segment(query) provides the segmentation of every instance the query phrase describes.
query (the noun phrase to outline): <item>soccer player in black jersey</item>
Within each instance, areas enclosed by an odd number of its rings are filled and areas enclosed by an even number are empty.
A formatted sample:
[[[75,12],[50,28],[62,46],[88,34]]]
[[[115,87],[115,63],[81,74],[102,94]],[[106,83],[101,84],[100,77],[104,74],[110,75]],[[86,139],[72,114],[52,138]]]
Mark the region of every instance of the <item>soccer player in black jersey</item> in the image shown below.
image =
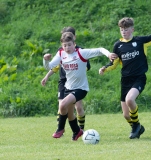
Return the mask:
[[[42,85],[45,85],[48,79],[52,74],[57,72],[59,69],[59,74],[60,78],[58,84],[58,100],[60,104],[61,102],[64,97],[65,85],[64,87],[66,80],[66,74],[63,68],[59,65],[48,72],[41,82]],[[78,124],[81,129],[84,130],[85,122],[85,114],[82,104],[82,100],[81,100],[77,102],[76,101],[75,108],[76,108]],[[66,32],[70,32],[73,33],[73,34],[76,38],[75,32],[76,32],[74,28],[69,26],[70,27],[66,27],[61,31],[61,35],[62,34]],[[87,64],[87,71],[90,70],[90,63],[88,59]],[[59,111],[58,109],[57,121],[59,121]],[[76,48],[82,48],[76,45],[75,49]],[[54,138],[59,138],[55,136],[57,135],[53,135]],[[63,48],[59,48],[59,50],[61,49]]]
[[[146,73],[148,69],[148,66],[146,56],[146,51],[145,46],[151,46],[151,35],[145,36],[133,36],[134,27],[134,23],[133,18],[130,18],[126,17],[119,20],[118,24],[122,38],[115,43],[114,46],[113,52],[117,54],[119,58],[115,60],[109,64],[101,68],[100,69],[98,73],[103,74],[104,71],[108,71],[113,69],[116,68],[117,64],[120,63],[122,64],[121,75],[121,104],[123,112],[124,117],[131,126],[132,130],[129,137],[130,139],[139,138],[141,134],[145,131],[145,128],[140,124],[138,116],[138,107],[136,103],[136,99],[142,91],[143,91],[146,84]]]

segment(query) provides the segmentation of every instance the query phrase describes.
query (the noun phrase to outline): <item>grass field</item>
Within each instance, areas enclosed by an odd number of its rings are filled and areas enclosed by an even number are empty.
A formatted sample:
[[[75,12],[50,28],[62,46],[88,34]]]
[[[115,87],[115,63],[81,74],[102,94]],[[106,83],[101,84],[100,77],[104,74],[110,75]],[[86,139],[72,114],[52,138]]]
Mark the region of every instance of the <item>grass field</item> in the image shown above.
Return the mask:
[[[128,138],[130,130],[129,126],[126,122],[121,114],[113,114],[91,115],[86,115],[86,125],[85,129],[93,128],[99,132],[101,136],[101,141],[96,145],[85,145],[80,137],[76,142],[71,141],[72,132],[71,131],[67,122],[66,131],[63,137],[59,139],[53,139],[51,136],[56,129],[56,116],[48,117],[20,118],[14,118],[0,119],[0,159],[5,160],[122,160],[151,160],[151,117],[149,112],[147,113],[139,113],[140,121],[144,126],[146,130],[144,134],[138,139],[131,140]]]

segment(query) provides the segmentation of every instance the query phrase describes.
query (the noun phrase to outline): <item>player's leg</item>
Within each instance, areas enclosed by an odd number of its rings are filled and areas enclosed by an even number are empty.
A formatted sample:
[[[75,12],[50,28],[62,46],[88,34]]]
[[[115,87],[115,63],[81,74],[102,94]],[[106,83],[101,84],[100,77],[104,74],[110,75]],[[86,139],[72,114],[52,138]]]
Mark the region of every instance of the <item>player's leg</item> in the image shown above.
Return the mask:
[[[138,117],[138,106],[137,106],[135,101],[138,96],[143,90],[145,86],[146,82],[146,75],[140,75],[142,76],[132,77],[122,77],[121,80],[121,102],[126,102],[121,104],[123,105],[122,109],[125,109],[125,113],[124,113],[127,120],[131,123],[132,123],[132,130],[129,137],[131,139],[135,138],[139,138],[141,134],[145,131],[144,127],[141,125],[140,125]],[[127,106],[129,110],[129,115],[131,119],[130,121],[128,115],[128,111],[126,107]]]
[[[62,120],[60,120],[60,111],[58,107],[58,113],[57,113],[57,129],[54,134],[54,132],[52,136],[53,138],[59,138],[64,135],[63,134],[65,132],[65,129],[64,128],[65,127],[65,124],[62,124]],[[65,121],[63,120],[64,123],[66,122],[67,117],[64,117]],[[57,100],[59,101],[59,105],[61,103],[62,99]],[[64,127],[63,127],[64,126]]]
[[[126,106],[126,102],[121,101],[121,105],[123,113],[123,115],[126,120],[129,124],[131,127],[132,125],[132,120],[129,114],[129,109],[127,105]]]
[[[65,87],[64,88],[65,82],[65,81],[60,79],[58,83],[58,99],[59,105],[64,97]],[[58,123],[60,112],[59,114],[59,109],[58,107],[57,119],[57,123]]]
[[[66,99],[69,102],[71,103],[66,105],[70,107],[71,107],[70,105],[77,103],[75,102],[82,100],[86,95],[87,93],[88,92],[80,89],[75,89],[77,90],[70,91],[66,90],[65,94],[69,95],[62,101],[62,105]],[[74,118],[74,110],[72,110],[73,108],[73,106],[71,110],[71,108],[68,108],[68,118],[69,116],[71,120],[69,122],[71,128],[73,132],[72,140],[76,141],[83,133],[82,129],[80,129],[80,128],[77,124],[77,118]],[[62,115],[66,113],[66,110],[63,110],[60,112]],[[62,108],[64,107],[60,107],[60,109]],[[71,116],[72,114],[73,116],[73,117]]]
[[[84,130],[85,122],[85,114],[82,103],[82,100],[81,100],[77,102],[76,102],[75,106],[77,114],[77,118],[79,127],[83,130]]]
[[[74,114],[74,110],[76,99],[75,95],[71,93],[67,95],[62,101],[59,107],[60,111],[60,118],[63,117],[68,114],[69,122],[69,124],[72,130],[73,134],[72,140],[77,140],[83,133],[80,129],[77,122],[77,119]]]
[[[81,130],[79,126],[77,128],[77,130],[73,130],[72,126],[73,128],[73,126],[77,126],[77,124],[74,123],[78,123],[77,122],[76,118],[75,120],[71,122],[70,120],[70,125],[73,132],[72,140],[76,141],[83,133],[83,132],[82,128]],[[88,92],[80,89],[77,89],[72,92],[71,93],[75,96],[76,102],[80,101],[81,100],[86,96],[87,93]]]
[[[73,133],[72,140],[77,140],[83,133],[83,132],[78,125],[77,117],[74,115],[74,110],[75,106],[73,107],[70,106],[68,110],[68,116],[69,124]]]
[[[132,122],[132,130],[129,137],[130,139],[139,138],[140,136],[144,131],[144,127],[140,124],[138,116],[138,107],[135,101],[139,94],[139,93],[138,89],[134,88],[131,88],[126,97],[126,104],[129,108],[129,114],[131,118]]]
[[[77,119],[75,118],[74,111],[74,104],[76,101],[75,96],[72,94],[68,94],[70,95],[67,95],[64,99],[60,101],[59,106],[59,116],[58,121],[59,119],[58,128],[57,130],[53,135],[54,138],[59,138],[63,135],[66,121],[67,117],[68,117],[71,122],[71,124],[73,127],[71,127],[72,128],[76,129],[75,128],[77,129],[75,130],[79,130],[77,131],[78,133],[79,131],[80,130],[76,128],[80,128],[76,126],[78,126],[77,123]],[[73,124],[72,122],[73,120]]]
[[[72,114],[71,110],[68,114],[68,107],[71,107],[71,109],[69,109],[74,111],[74,105],[75,101],[76,101],[74,96],[73,95],[69,95],[67,96],[62,100],[60,101],[59,106],[59,111],[58,109],[59,114],[58,123],[58,127],[56,131],[53,135],[54,138],[60,138],[63,134],[65,132],[64,127],[65,129],[66,120],[68,117],[69,115],[69,119],[73,119],[76,117]]]
[[[57,125],[58,127],[60,113],[59,111],[59,107],[58,106],[57,118]],[[61,103],[62,99],[58,99],[59,105]]]
[[[74,103],[75,105],[76,101],[78,101],[85,97],[87,93],[88,92],[80,89],[78,89],[73,91],[67,90],[65,92],[65,96],[66,96],[61,102],[59,105],[59,110],[60,114],[59,119],[59,123],[58,130],[62,131],[61,133],[65,130],[63,129],[65,126],[65,122],[67,118],[67,114],[68,114],[69,122],[71,128],[73,132],[72,140],[77,140],[83,133],[83,132],[79,127],[77,123],[77,119],[74,114],[74,106],[75,108]],[[54,137],[56,138],[60,138],[59,135],[58,137]],[[58,134],[58,132],[54,133],[57,134]]]
[[[129,111],[129,109],[125,102],[121,102],[121,103],[123,114],[124,117],[131,127],[133,127],[133,121],[130,116]],[[140,135],[144,132],[144,128],[141,124],[141,129],[139,133]]]
[[[126,96],[128,92],[131,88],[132,84],[129,83],[130,79],[128,78],[126,78],[122,77],[121,80],[121,108],[122,106],[123,115],[127,122],[130,124],[131,128],[132,128],[133,123],[131,118],[129,114],[129,108],[126,103],[125,101],[126,97]]]
[[[62,118],[66,120],[64,121],[63,119],[63,123],[62,125],[62,120],[58,120],[60,119],[60,110],[58,106],[57,121],[57,128],[56,132],[52,135],[54,139],[55,138],[60,138],[63,134],[65,131],[63,127],[64,126],[65,128],[65,124],[63,124],[67,122],[66,121],[67,117],[66,116]],[[64,97],[65,87],[64,86],[65,82],[61,80],[60,79],[58,86],[58,97],[59,107],[61,103],[61,102]],[[60,124],[58,123],[61,123],[61,127],[59,127]]]

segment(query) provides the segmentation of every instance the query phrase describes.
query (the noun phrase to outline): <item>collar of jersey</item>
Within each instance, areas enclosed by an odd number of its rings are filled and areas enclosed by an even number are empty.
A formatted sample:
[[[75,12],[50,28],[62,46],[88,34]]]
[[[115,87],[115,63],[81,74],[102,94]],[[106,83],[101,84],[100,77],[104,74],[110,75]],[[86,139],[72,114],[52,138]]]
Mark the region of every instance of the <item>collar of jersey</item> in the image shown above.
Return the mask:
[[[128,40],[124,39],[125,38],[120,38],[120,41],[123,42],[128,42],[132,40],[132,38]]]

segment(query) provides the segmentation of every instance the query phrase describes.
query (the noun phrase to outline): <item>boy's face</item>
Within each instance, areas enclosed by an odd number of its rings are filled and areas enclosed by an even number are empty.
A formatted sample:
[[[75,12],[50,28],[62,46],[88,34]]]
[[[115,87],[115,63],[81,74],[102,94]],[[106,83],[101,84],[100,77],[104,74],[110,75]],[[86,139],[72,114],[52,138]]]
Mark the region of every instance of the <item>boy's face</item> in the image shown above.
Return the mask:
[[[62,44],[62,47],[66,53],[70,54],[74,52],[75,48],[75,43],[71,41],[67,42],[63,42]]]
[[[123,38],[127,40],[131,39],[133,35],[134,28],[133,27],[123,28],[120,27],[120,32]]]

